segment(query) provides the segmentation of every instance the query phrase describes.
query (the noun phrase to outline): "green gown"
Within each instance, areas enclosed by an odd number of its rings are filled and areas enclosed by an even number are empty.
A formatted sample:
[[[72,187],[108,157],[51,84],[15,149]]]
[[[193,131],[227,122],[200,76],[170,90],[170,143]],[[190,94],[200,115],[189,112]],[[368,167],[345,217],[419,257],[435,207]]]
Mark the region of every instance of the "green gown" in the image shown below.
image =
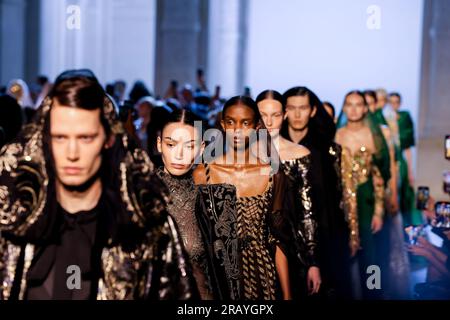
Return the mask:
[[[397,113],[398,115],[398,119],[397,121],[398,125],[399,141],[400,143],[396,151],[398,153],[399,175],[399,185],[400,207],[403,217],[404,225],[407,226],[412,225],[414,226],[422,224],[422,214],[420,210],[416,209],[415,200],[415,193],[413,187],[409,184],[408,171],[408,164],[403,155],[404,151],[414,146],[415,146],[414,128],[412,120],[409,113],[406,111],[401,111]]]

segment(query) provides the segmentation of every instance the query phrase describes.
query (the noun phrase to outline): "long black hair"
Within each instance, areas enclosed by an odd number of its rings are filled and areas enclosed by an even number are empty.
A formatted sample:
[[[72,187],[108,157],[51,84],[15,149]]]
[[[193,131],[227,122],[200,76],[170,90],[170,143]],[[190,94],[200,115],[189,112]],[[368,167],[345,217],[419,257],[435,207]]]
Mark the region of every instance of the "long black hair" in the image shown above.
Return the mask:
[[[336,131],[336,126],[333,119],[326,111],[321,101],[315,93],[307,87],[300,87],[294,87],[288,90],[283,94],[283,97],[287,103],[288,98],[297,96],[308,97],[311,108],[315,108],[316,110],[315,116],[311,118],[308,124],[308,128],[315,137],[315,140],[324,144],[328,145],[333,142]],[[281,132],[282,136],[289,139],[288,129],[288,123],[285,119]]]

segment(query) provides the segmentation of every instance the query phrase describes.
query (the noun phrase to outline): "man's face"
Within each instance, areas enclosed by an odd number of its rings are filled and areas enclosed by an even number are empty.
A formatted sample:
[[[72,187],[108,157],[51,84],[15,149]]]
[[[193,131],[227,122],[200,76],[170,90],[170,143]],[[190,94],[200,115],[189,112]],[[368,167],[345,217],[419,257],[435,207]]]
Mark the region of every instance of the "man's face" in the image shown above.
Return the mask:
[[[240,104],[229,107],[225,112],[224,117],[221,123],[223,128],[226,132],[228,141],[232,141],[233,145],[235,149],[241,149],[248,148],[250,139],[250,135],[253,130],[257,129],[259,123],[255,123],[255,114],[253,110],[249,107],[245,105]]]
[[[386,95],[378,93],[377,94],[377,108],[380,109],[384,108],[384,107],[387,103],[387,99]]]
[[[395,111],[398,111],[400,109],[401,103],[400,98],[396,96],[390,96],[389,99],[389,103]]]
[[[55,101],[50,114],[50,128],[51,144],[57,177],[60,183],[69,187],[78,187],[89,181],[100,169],[102,161],[102,151],[105,145],[106,139],[106,135],[100,120],[100,109],[94,110],[85,110],[80,108],[76,108],[61,106]]]
[[[364,103],[364,99],[360,96],[357,94],[350,94],[346,99],[345,104],[343,110],[346,115],[349,122],[356,122],[361,121],[364,117],[368,110],[367,106]]]
[[[295,96],[287,98],[286,109],[286,116],[288,120],[288,124],[291,129],[298,130],[303,130],[307,128],[309,121],[315,114],[315,108],[310,105],[309,96]]]

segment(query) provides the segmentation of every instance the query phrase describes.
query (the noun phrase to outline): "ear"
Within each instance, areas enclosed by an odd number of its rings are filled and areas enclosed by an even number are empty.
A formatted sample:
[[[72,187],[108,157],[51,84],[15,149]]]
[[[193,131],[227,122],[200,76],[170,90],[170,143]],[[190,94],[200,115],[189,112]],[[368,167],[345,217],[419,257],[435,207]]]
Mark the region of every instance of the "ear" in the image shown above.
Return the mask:
[[[287,120],[288,117],[287,112],[284,112],[283,119],[283,121]]]
[[[262,126],[262,120],[259,120],[256,125],[255,130],[259,130]]]
[[[220,123],[223,130],[224,131],[226,131],[225,127],[225,123],[224,120],[221,120]]]
[[[162,153],[162,147],[161,138],[159,135],[157,138],[157,149],[159,153]]]
[[[111,134],[107,139],[105,143],[105,149],[109,149],[114,145],[116,137],[114,136],[116,135]]]
[[[317,111],[317,107],[315,106],[314,105],[313,110],[310,117],[311,117],[311,118],[315,116]]]

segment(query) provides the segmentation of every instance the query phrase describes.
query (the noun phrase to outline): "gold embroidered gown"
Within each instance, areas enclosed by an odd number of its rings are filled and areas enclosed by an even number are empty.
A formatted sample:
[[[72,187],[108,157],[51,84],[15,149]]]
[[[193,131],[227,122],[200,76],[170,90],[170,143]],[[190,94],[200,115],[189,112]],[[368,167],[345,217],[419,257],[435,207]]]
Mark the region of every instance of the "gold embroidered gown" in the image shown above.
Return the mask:
[[[342,154],[342,175],[344,192],[343,197],[346,216],[350,229],[350,242],[351,246],[358,246],[360,250],[357,255],[361,275],[366,275],[367,266],[373,265],[377,265],[375,239],[371,230],[371,224],[373,216],[378,216],[382,218],[384,214],[384,184],[379,170],[373,162],[373,155],[365,147],[361,147],[354,155],[348,148],[343,147]]]

